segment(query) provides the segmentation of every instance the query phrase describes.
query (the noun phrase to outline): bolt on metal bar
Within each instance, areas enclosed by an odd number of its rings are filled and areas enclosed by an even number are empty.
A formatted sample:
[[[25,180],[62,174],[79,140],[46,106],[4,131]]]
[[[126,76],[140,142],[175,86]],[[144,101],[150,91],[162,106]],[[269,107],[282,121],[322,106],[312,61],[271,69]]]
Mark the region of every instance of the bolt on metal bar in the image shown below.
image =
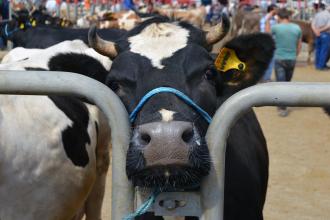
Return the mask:
[[[125,166],[127,149],[129,144],[130,128],[127,111],[116,94],[103,84],[97,81],[82,75],[66,72],[29,71],[0,71],[0,94],[38,95],[68,95],[87,98],[90,101],[98,106],[106,116],[111,129],[112,153],[112,213],[111,215],[113,220],[119,220],[126,215],[133,211],[133,188],[126,176]]]
[[[310,83],[285,82],[281,83],[268,83],[256,85],[243,90],[235,94],[223,103],[214,116],[207,132],[206,137],[213,163],[210,174],[205,179],[202,184],[201,191],[203,213],[201,219],[204,220],[223,220],[224,192],[225,153],[226,151],[226,141],[231,128],[238,119],[241,116],[252,107],[269,106],[296,106],[313,107],[330,105],[330,83]]]

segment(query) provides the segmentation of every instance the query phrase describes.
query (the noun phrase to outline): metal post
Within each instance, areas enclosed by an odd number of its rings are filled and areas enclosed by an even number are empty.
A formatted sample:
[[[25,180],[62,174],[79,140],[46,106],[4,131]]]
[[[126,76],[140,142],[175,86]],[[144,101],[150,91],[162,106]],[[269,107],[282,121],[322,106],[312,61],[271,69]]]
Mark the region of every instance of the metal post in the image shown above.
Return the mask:
[[[71,18],[70,11],[71,13],[70,8],[71,5],[70,0],[66,0],[66,7],[67,15],[67,19],[70,20]]]
[[[214,116],[210,125],[206,136],[213,163],[210,173],[207,178],[203,181],[201,189],[202,203],[203,211],[202,220],[223,220],[224,190],[225,155],[226,149],[226,140],[229,135],[230,129],[239,118],[242,115],[252,107],[269,106],[277,106],[281,105],[288,106],[302,106],[309,107],[330,105],[330,83],[297,83],[291,82],[289,83],[266,83],[250,87],[237,93],[228,99],[219,109]]]
[[[74,0],[74,21],[76,22],[78,19],[78,0]]]
[[[8,17],[9,15],[8,19],[11,20],[12,20],[12,13],[13,15],[12,9],[13,11],[12,7],[13,5],[12,4],[12,0],[9,0],[9,4],[8,2],[9,6],[8,5],[9,9],[9,13]]]
[[[56,0],[56,16],[59,17],[61,16],[61,0]]]
[[[12,9],[13,5],[13,0],[9,0],[9,7],[8,5],[9,9],[9,21],[11,21],[13,16],[13,7]],[[13,48],[13,44],[12,41],[6,40],[7,42],[7,50],[11,50]]]
[[[94,15],[96,6],[96,0],[91,0],[90,14],[90,15]]]
[[[133,211],[133,188],[131,184],[127,179],[125,170],[126,154],[129,143],[129,132],[130,127],[126,110],[119,98],[107,87],[103,84],[90,78],[77,74],[65,72],[30,71],[0,71],[0,94],[41,95],[72,95],[80,97],[84,97],[99,107],[106,116],[111,129],[112,153],[112,213],[111,215],[113,220],[119,220],[126,215]]]

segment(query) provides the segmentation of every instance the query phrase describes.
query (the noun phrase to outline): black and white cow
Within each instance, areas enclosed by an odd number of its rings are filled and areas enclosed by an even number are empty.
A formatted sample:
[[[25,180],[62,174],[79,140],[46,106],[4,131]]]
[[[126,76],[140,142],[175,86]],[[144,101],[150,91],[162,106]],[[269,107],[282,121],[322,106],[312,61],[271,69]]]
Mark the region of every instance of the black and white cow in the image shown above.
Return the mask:
[[[270,36],[261,33],[236,37],[224,46],[237,52],[238,59],[246,63],[246,70],[233,69],[223,72],[215,69],[214,61],[206,49],[222,38],[228,29],[228,20],[223,19],[221,28],[213,29],[206,33],[184,22],[173,23],[163,18],[154,18],[146,21],[129,32],[126,37],[116,42],[102,40],[96,33],[96,28],[91,28],[89,42],[96,51],[111,58],[113,62],[107,81],[110,88],[117,93],[130,114],[147,92],[159,87],[171,87],[184,93],[209,114],[213,115],[215,111],[229,96],[242,89],[258,82],[272,57],[274,45]],[[127,163],[126,168],[128,177],[135,186],[154,188],[158,188],[165,191],[177,189],[182,190],[198,188],[203,177],[208,174],[211,161],[205,137],[208,124],[203,117],[174,94],[168,93],[161,93],[150,98],[139,111],[135,120],[132,124],[133,132],[127,156]],[[261,129],[255,115],[252,110],[239,120],[232,129],[228,141],[228,146],[226,154],[225,205],[225,220],[250,220],[263,219],[262,211],[266,195],[268,175],[268,156],[266,142]],[[149,214],[137,219],[163,219]]]
[[[85,213],[87,220],[101,220],[101,212],[106,176],[109,164],[109,130],[105,118],[96,106],[82,102],[74,97],[0,95],[0,215],[0,219],[22,219],[31,220],[42,219],[46,220],[69,219],[80,220]],[[0,65],[0,70],[26,70],[35,69],[39,70],[58,69],[57,62],[52,61],[52,57],[57,56],[65,57],[64,53],[72,55],[74,53],[75,60],[71,59],[70,70],[86,75],[104,83],[111,64],[109,59],[104,64],[104,57],[85,45],[82,41],[67,41],[40,51],[25,51],[24,59]],[[74,64],[80,68],[79,62],[87,64],[81,72]],[[62,71],[67,67],[61,66]]]

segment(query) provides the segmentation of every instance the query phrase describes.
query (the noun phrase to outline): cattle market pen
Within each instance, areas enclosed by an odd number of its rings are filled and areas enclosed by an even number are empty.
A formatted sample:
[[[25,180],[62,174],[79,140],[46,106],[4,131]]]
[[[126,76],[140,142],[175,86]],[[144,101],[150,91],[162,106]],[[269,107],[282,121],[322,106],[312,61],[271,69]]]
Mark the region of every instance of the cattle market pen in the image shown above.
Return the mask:
[[[83,76],[76,74],[61,72],[53,72],[50,74],[43,72],[29,71],[0,71],[0,94],[14,94],[45,95],[49,94],[68,95],[73,95],[86,98],[96,104],[105,114],[112,129],[112,144],[113,148],[112,169],[112,220],[122,219],[127,214],[133,211],[133,189],[126,176],[125,171],[125,160],[128,143],[129,124],[127,112],[118,97],[109,89],[105,85]],[[330,105],[330,83],[267,83],[248,88],[237,93],[227,100],[216,113],[208,130],[207,135],[207,139],[212,157],[214,162],[210,174],[203,183],[201,190],[201,204],[203,211],[202,220],[215,220],[222,219],[223,211],[224,165],[226,145],[226,141],[231,127],[239,117],[252,107],[271,106],[285,105],[288,106],[302,106],[311,107]],[[159,207],[159,203],[154,203],[154,210],[167,213],[173,215],[184,215],[183,210],[179,208]],[[171,194],[171,200],[183,201],[184,199],[176,195]],[[167,194],[164,193],[159,196],[166,198]],[[187,196],[185,203],[191,202]],[[194,194],[193,198],[199,199]]]

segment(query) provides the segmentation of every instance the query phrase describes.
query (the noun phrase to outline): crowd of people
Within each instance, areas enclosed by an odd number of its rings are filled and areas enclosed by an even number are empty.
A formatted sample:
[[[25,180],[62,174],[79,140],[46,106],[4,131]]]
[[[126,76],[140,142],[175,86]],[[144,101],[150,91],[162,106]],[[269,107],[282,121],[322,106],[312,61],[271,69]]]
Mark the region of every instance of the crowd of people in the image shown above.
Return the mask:
[[[302,39],[302,31],[298,25],[290,22],[290,18],[291,12],[284,8],[279,8],[274,4],[268,6],[267,12],[260,21],[260,31],[271,34],[274,39],[276,48],[274,56],[268,68],[265,72],[262,81],[266,82],[270,81],[273,69],[275,73],[275,80],[280,82],[283,81],[291,81],[295,67],[297,57],[301,51]],[[313,31],[315,35],[315,54],[314,63],[316,70],[323,71],[329,71],[330,67],[326,65],[330,56],[329,52],[330,50],[330,7],[323,4],[318,9],[318,11],[312,20],[311,25]],[[284,117],[288,115],[289,112],[285,106],[278,107],[279,115]]]

